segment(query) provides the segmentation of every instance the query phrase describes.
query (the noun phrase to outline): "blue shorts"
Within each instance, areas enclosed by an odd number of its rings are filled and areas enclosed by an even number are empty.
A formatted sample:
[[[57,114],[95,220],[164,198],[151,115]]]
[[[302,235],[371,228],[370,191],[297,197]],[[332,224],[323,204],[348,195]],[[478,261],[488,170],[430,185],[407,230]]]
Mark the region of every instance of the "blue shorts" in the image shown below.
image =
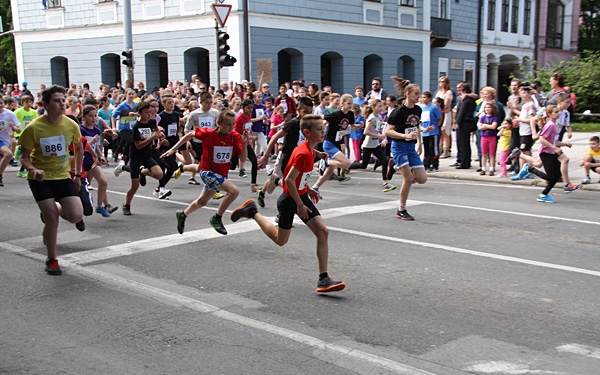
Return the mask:
[[[210,171],[201,171],[199,174],[200,178],[204,184],[203,190],[212,190],[216,192],[219,192],[223,183],[225,182],[226,178],[217,173]]]
[[[0,148],[4,146],[10,147],[8,146],[10,145],[8,145],[4,142],[1,140],[0,141]]]
[[[396,168],[400,168],[407,165],[412,169],[417,168],[424,168],[423,163],[415,148],[415,143],[393,141],[391,147],[391,151]]]
[[[326,140],[323,143],[323,151],[327,153],[329,158],[333,159],[338,153],[341,153],[341,151],[333,142]]]

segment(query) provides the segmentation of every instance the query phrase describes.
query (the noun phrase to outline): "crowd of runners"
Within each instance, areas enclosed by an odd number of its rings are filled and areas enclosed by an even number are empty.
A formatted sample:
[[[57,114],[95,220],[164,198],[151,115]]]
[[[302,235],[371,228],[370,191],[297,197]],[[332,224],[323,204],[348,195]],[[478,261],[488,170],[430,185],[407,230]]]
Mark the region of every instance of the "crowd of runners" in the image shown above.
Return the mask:
[[[164,88],[147,91],[140,81],[136,90],[101,85],[95,94],[87,87],[41,87],[35,100],[30,91],[8,91],[0,101],[0,183],[3,187],[2,174],[9,164],[20,167],[17,174],[27,179],[41,213],[48,256],[45,270],[50,274],[62,274],[55,255],[59,217],[74,223],[79,230],[85,230],[84,217],[96,213],[108,218],[120,208],[108,201],[106,170],[112,161],[115,177],[127,172],[132,181],[121,209],[124,215],[132,215],[132,201],[139,188],[151,181],[156,199],[169,199],[173,192],[166,186],[185,172],[190,185],[203,185],[201,193],[187,208],[174,214],[178,233],[184,233],[186,218],[213,199],[220,200],[218,209],[208,222],[219,234],[227,235],[222,216],[239,195],[239,188],[227,178],[232,169],[242,178],[250,177],[250,190],[257,195],[232,211],[231,219],[252,218],[272,241],[281,246],[288,242],[295,214],[299,216],[316,236],[319,277],[317,293],[344,290],[345,283],[333,280],[328,273],[328,231],[315,204],[321,199],[319,188],[329,180],[347,182],[352,169],[381,168],[381,189],[385,194],[397,188],[392,182],[395,172],[401,175],[397,219],[414,220],[407,210],[408,194],[413,183],[425,184],[428,174],[437,172],[441,160],[452,156],[452,135],[457,137],[456,161],[450,165],[460,169],[472,168],[471,136],[477,136],[477,174],[494,176],[498,160],[500,168],[499,178],[525,179],[534,173],[548,182],[537,201],[554,203],[549,192],[562,177],[564,192],[576,191],[582,185],[571,183],[567,173],[569,160],[560,148],[572,146],[562,138],[571,139],[570,116],[575,100],[564,86],[564,78],[558,73],[551,77],[552,90],[545,96],[536,84],[514,80],[511,85],[512,94],[504,105],[496,99],[496,90],[490,86],[481,88],[480,95],[474,94],[468,83],[459,82],[453,90],[447,77],[440,77],[438,91],[431,93],[400,77],[391,77],[395,94],[385,92],[381,78],[374,77],[369,91],[358,85],[353,94],[337,94],[330,89],[300,80],[280,85],[274,95],[266,82],[223,83],[217,88],[206,85],[195,75],[189,83],[171,82]],[[585,183],[590,183],[589,171],[600,172],[600,148],[597,136],[590,139],[590,150],[581,162],[586,171]],[[284,191],[277,200],[277,226],[258,213],[268,194],[272,194],[278,186]],[[266,168],[266,181],[258,182],[258,170]],[[537,157],[532,156],[532,146],[537,141],[541,144]],[[308,181],[316,165],[319,177],[312,184]],[[91,181],[95,181],[96,197],[90,195]]]

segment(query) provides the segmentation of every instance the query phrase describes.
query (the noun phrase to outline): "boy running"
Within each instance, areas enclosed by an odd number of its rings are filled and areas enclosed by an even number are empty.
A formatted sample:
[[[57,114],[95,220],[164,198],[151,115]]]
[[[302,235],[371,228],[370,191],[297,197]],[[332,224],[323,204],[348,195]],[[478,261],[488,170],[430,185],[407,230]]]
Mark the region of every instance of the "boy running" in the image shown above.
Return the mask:
[[[244,217],[254,219],[269,238],[279,246],[285,245],[289,239],[294,217],[296,213],[317,237],[317,255],[319,267],[319,279],[316,291],[320,293],[339,291],[344,289],[346,285],[343,281],[334,281],[328,274],[327,268],[328,262],[328,235],[329,231],[314,203],[318,203],[319,197],[318,192],[312,189],[308,183],[313,168],[316,152],[314,148],[318,143],[322,142],[325,131],[321,116],[315,115],[307,115],[302,118],[300,125],[306,141],[296,147],[292,154],[285,170],[285,181],[283,186],[284,192],[278,200],[279,223],[277,227],[259,213],[254,200],[249,200],[232,212],[231,220],[235,222]]]
[[[248,143],[248,134],[246,130],[242,136],[234,130],[235,120],[235,114],[231,111],[225,110],[220,112],[217,121],[217,129],[196,127],[195,132],[188,133],[160,157],[168,157],[176,152],[180,146],[194,137],[202,141],[202,155],[199,176],[204,183],[204,187],[199,197],[191,203],[182,211],[176,211],[177,229],[181,235],[184,231],[186,218],[194,212],[205,206],[214,194],[222,190],[227,193],[221,202],[216,212],[208,223],[219,233],[226,236],[227,231],[222,222],[222,216],[239,194],[239,190],[231,181],[227,179],[232,157],[239,154],[241,160],[245,161],[247,157],[247,148],[241,146]]]

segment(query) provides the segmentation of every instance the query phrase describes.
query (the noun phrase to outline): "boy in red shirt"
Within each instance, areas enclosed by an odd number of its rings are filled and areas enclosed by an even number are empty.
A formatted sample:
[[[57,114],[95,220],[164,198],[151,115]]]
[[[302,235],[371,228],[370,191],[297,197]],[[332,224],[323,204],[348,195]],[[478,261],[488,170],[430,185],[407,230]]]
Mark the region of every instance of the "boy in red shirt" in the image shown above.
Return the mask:
[[[216,129],[204,128],[197,127],[195,132],[188,133],[183,137],[170,149],[160,157],[167,157],[175,153],[181,145],[186,143],[194,137],[202,141],[203,150],[200,167],[200,177],[205,184],[201,195],[183,211],[176,211],[178,233],[182,234],[185,226],[185,219],[194,212],[205,206],[215,193],[222,190],[227,193],[221,202],[216,213],[209,222],[218,233],[226,235],[227,231],[222,222],[222,216],[239,194],[239,190],[232,182],[227,179],[232,158],[239,154],[241,160],[245,161],[247,154],[247,149],[241,145],[248,142],[247,130],[241,135],[234,130],[235,114],[231,111],[221,111],[218,116]]]
[[[328,255],[328,229],[314,204],[318,202],[319,198],[318,192],[311,188],[308,183],[310,175],[313,170],[315,153],[314,148],[317,144],[323,141],[324,133],[324,126],[321,116],[315,115],[307,115],[302,118],[300,125],[306,141],[296,147],[291,156],[284,173],[285,179],[283,187],[284,192],[278,200],[279,221],[277,228],[267,219],[259,213],[254,200],[249,200],[232,212],[231,220],[235,222],[244,217],[254,219],[259,225],[265,234],[274,242],[280,246],[284,245],[289,241],[294,215],[298,215],[317,237],[317,255],[319,266],[319,279],[316,291],[320,293],[339,291],[345,289],[345,283],[341,281],[334,281],[327,273]]]

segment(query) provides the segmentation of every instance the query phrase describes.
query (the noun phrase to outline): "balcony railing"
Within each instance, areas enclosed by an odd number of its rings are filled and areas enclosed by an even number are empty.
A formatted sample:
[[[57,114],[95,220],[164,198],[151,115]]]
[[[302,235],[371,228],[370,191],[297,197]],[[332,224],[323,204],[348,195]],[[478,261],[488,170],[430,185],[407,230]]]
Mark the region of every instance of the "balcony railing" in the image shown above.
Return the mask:
[[[446,46],[449,40],[451,40],[451,28],[452,24],[450,19],[445,19],[433,17],[431,19],[431,47],[442,47]]]

